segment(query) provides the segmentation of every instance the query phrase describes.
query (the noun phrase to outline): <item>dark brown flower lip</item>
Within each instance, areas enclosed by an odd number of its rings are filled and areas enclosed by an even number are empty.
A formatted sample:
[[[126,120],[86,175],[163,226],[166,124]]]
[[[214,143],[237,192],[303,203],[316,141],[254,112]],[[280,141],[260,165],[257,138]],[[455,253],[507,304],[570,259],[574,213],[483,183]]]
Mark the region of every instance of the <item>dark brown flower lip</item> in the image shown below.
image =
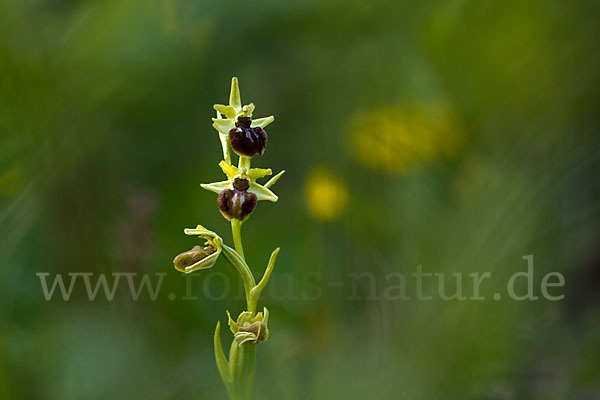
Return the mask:
[[[238,126],[229,131],[229,137],[231,146],[236,153],[250,158],[256,154],[262,155],[267,145],[268,137],[265,131],[260,127],[252,127]]]
[[[228,220],[237,219],[243,221],[245,221],[255,208],[257,203],[257,196],[253,193],[249,192],[246,190],[239,190],[234,187],[233,189],[225,189],[218,195],[217,200],[218,207],[220,211]]]

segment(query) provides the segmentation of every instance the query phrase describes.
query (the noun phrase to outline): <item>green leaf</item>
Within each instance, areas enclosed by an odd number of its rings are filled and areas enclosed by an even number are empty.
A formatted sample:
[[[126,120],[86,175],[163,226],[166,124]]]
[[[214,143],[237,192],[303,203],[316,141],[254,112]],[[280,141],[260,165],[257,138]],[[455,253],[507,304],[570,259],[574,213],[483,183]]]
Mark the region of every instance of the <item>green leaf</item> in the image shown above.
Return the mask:
[[[262,278],[259,283],[250,290],[249,297],[249,311],[253,312],[256,308],[258,301],[263,290],[266,286],[269,280],[274,268],[277,256],[281,248],[276,248],[272,253],[269,260],[268,264]],[[266,316],[268,320],[268,313]]]
[[[226,386],[229,386],[230,379],[229,372],[229,366],[223,350],[220,335],[220,320],[216,326],[214,337],[214,346],[216,363],[221,377]]]

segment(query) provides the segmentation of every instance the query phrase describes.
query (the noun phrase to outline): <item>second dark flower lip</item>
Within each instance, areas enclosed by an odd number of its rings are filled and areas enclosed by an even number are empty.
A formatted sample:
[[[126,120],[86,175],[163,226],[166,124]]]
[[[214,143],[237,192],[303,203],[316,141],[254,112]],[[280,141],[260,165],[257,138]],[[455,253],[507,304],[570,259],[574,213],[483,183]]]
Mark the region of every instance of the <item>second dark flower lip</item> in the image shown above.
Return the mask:
[[[229,220],[236,219],[243,221],[247,219],[257,205],[257,196],[253,193],[247,191],[251,183],[248,180],[240,178],[236,178],[233,183],[233,188],[225,189],[218,195],[217,202],[219,209],[223,216]]]

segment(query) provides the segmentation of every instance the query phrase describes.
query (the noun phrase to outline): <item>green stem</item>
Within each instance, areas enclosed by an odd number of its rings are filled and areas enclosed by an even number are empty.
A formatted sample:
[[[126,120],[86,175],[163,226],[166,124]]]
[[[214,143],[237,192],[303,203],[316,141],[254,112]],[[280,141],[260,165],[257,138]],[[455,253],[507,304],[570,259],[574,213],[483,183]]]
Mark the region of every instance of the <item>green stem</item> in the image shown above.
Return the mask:
[[[247,170],[249,170],[251,166],[251,157],[241,156],[240,156],[238,164],[238,168],[240,169],[244,168]]]
[[[230,397],[234,400],[246,400],[250,399],[252,393],[254,380],[256,353],[256,349],[254,344],[245,344],[240,347],[234,339],[230,348],[229,359],[229,374],[231,386],[231,390]],[[248,311],[255,313],[257,299],[252,299],[261,293],[254,291],[255,296],[251,296],[252,291],[256,286],[255,280],[253,275],[245,260],[243,248],[241,231],[242,221],[232,218],[231,223],[235,252],[227,246],[223,245],[224,253],[229,260],[235,266],[243,280],[246,294],[246,299]],[[243,168],[250,169],[250,158],[241,156],[239,162],[239,169]]]
[[[256,354],[256,344],[247,344],[243,345],[246,347],[246,355],[244,364],[245,374],[244,389],[245,387],[244,398],[246,399],[250,399],[252,394],[254,381]]]
[[[243,399],[244,397],[244,363],[246,358],[247,358],[245,353],[246,347],[244,346],[239,346],[236,344],[238,347],[238,352],[235,369],[234,382],[234,387],[236,391],[238,399]]]
[[[236,219],[232,219],[231,222],[232,232],[234,243],[235,248],[239,255],[245,260],[245,256],[244,255],[241,234],[241,227],[242,223],[240,220]]]
[[[231,400],[240,400],[238,382],[237,377],[238,361],[240,348],[236,341],[233,340],[230,348],[229,357],[229,376],[231,387],[231,392],[230,394]]]
[[[231,345],[229,356],[229,382],[228,391],[229,395],[232,400],[247,400],[251,398],[253,388],[256,356],[256,345],[248,343],[241,346],[234,340]]]

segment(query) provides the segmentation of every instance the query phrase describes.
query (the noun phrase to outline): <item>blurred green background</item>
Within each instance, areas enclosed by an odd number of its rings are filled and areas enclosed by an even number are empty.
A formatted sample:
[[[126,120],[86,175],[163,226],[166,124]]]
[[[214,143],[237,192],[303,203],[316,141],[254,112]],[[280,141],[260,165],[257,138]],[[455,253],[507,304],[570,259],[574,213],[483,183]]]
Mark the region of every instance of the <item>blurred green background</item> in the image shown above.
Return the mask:
[[[243,229],[247,260],[260,276],[273,247],[282,247],[274,277],[261,302],[269,306],[271,339],[258,350],[256,399],[600,399],[600,217],[599,213],[600,3],[593,1],[290,1],[210,2],[186,0],[2,0],[0,12],[0,399],[223,399],[226,395],[214,364],[212,337],[216,321],[226,322],[225,311],[241,312],[240,287],[226,260],[189,281],[194,301],[184,299],[187,279],[173,269],[172,257],[197,243],[182,231],[201,222],[231,243],[229,225],[217,211],[214,194],[201,190],[199,183],[221,180],[219,140],[211,124],[213,103],[227,103],[231,76],[239,76],[243,103],[255,102],[257,117],[274,114],[266,153],[254,165],[288,171],[274,187],[279,203],[261,202]],[[89,300],[82,284],[76,284],[70,300],[44,298],[37,272],[54,274],[134,272],[141,274],[167,273],[155,302],[144,294],[135,302],[125,284],[118,287],[114,300]],[[417,301],[410,275],[420,264],[427,272],[493,272],[481,289],[486,301]],[[534,254],[536,295],[543,275],[553,270],[564,274],[566,285],[552,292],[566,295],[562,301],[493,301],[491,294],[505,291],[508,277],[527,268],[523,256]],[[408,302],[385,297],[396,272],[406,275]],[[423,292],[435,295],[437,286],[427,279]],[[231,335],[221,330],[227,346]]]

